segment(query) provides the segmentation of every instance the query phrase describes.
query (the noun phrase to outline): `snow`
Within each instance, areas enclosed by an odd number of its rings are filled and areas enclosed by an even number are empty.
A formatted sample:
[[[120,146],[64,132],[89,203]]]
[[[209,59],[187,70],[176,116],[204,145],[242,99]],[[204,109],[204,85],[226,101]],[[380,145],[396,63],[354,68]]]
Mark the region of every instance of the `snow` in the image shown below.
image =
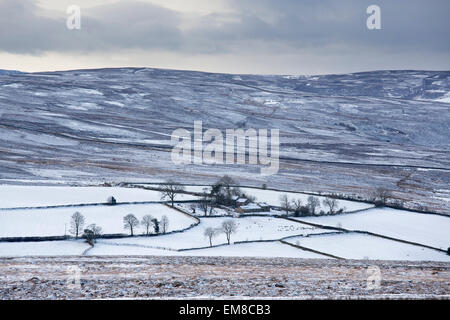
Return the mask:
[[[157,191],[134,188],[112,187],[77,187],[55,186],[22,186],[0,185],[0,208],[28,207],[47,206],[82,204],[105,203],[110,196],[114,196],[117,202],[132,202],[155,201],[161,201],[161,193]],[[176,197],[176,200],[189,200],[196,198],[190,195],[181,194]]]
[[[299,243],[301,246],[348,259],[392,260],[416,260],[425,261],[429,260],[436,261],[445,261],[450,262],[450,256],[438,251],[395,241],[368,235],[340,233],[339,234],[305,237],[298,237],[287,239],[287,242],[295,244]]]
[[[250,203],[250,204],[239,207],[244,210],[253,210],[260,209],[262,208],[258,205],[253,203]]]
[[[185,231],[185,232],[154,237],[139,237],[116,239],[100,239],[99,243],[118,244],[127,244],[157,248],[162,248],[175,250],[179,249],[196,248],[209,246],[209,240],[202,234],[207,227],[220,228],[223,222],[227,220],[232,220],[236,222],[237,226],[237,232],[231,235],[231,242],[241,241],[262,240],[275,240],[294,235],[304,235],[328,232],[326,230],[282,219],[270,217],[245,217],[239,218],[217,217],[201,218],[200,224],[193,228]],[[223,244],[227,243],[225,233],[221,233],[212,239],[213,245]]]
[[[32,242],[0,242],[0,257],[7,257],[30,256],[52,256],[75,255],[80,255],[91,246],[81,240],[76,241],[68,240],[66,241],[54,241]]]
[[[304,205],[307,203],[307,198],[311,195],[300,193],[279,191],[258,189],[256,188],[250,188],[244,187],[240,188],[242,192],[255,197],[257,201],[263,201],[271,205],[276,206],[280,206],[280,197],[286,194],[289,199],[300,199]],[[373,207],[373,205],[366,203],[343,200],[338,200],[339,208],[345,207],[347,212],[352,211],[365,209]],[[316,196],[322,202],[325,197],[321,196]]]
[[[69,233],[71,216],[74,212],[78,211],[84,216],[86,221],[85,226],[94,223],[102,228],[104,234],[121,233],[128,233],[123,227],[123,217],[130,213],[134,214],[140,221],[144,215],[149,214],[160,220],[162,215],[166,215],[169,220],[168,231],[179,230],[185,229],[191,225],[197,223],[195,219],[161,204],[138,204],[134,205],[126,205],[106,206],[108,205],[42,209],[26,209],[0,210],[0,237],[19,237],[42,236],[62,236]],[[141,226],[135,229],[135,234],[142,233],[144,230]]]
[[[278,257],[301,258],[310,258],[314,259],[327,258],[327,257],[290,246],[277,241],[278,242],[250,243],[246,243],[222,246],[214,248],[209,248],[205,249],[184,251],[183,254],[193,256],[228,256],[243,257],[247,256],[250,257]]]
[[[122,245],[110,244],[103,242],[98,242],[93,248],[82,240],[73,240],[69,241],[22,242],[0,242],[0,257],[38,256],[80,255],[85,251],[87,256],[107,256],[124,255],[131,256],[135,255],[142,256],[218,256],[241,257],[276,257],[299,258],[306,258],[319,259],[328,257],[317,254],[292,247],[277,241],[271,242],[261,242],[234,244],[210,248],[182,251],[176,251],[129,245]]]
[[[105,243],[98,242],[97,244],[86,253],[86,255],[93,256],[99,256],[104,255],[108,256],[113,255],[148,255],[166,256],[173,255],[178,255],[178,251],[172,251],[161,249],[142,247],[137,246],[119,245],[112,245]]]
[[[291,192],[271,190],[255,188],[247,187],[240,187],[241,191],[250,196],[254,196],[257,202],[264,202],[270,205],[275,206],[280,206],[280,197],[283,195],[287,195],[289,199],[300,199],[304,205],[307,203],[307,199],[310,195],[310,194]],[[339,208],[344,207],[346,212],[347,212],[372,208],[373,206],[372,204],[360,202],[345,200],[338,200]],[[190,186],[185,186],[185,191],[196,192],[203,192],[203,188],[209,188],[209,186],[196,186],[192,185]],[[322,196],[314,195],[319,199],[321,203],[326,197]]]
[[[317,254],[292,247],[288,245],[275,241],[276,242],[252,243],[247,243],[228,245],[210,248],[184,251],[176,251],[159,249],[142,247],[119,245],[110,245],[103,243],[99,243],[93,248],[87,252],[87,255],[95,256],[98,255],[148,255],[171,256],[211,256],[244,257],[277,257],[300,258],[326,258],[328,257]]]
[[[362,212],[341,215],[299,218],[298,220],[336,227],[339,223],[344,229],[368,231],[379,234],[443,249],[447,249],[450,245],[450,218],[442,216],[430,214],[424,214],[407,211],[388,208],[375,208]]]

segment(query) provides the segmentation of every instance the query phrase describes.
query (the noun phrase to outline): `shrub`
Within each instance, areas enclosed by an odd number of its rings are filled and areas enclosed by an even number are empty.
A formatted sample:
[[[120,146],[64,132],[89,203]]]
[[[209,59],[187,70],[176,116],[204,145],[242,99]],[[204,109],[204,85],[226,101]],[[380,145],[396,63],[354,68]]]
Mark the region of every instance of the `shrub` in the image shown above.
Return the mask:
[[[88,243],[92,246],[96,243],[96,239],[100,236],[102,232],[102,228],[94,224],[90,224],[84,231],[83,238],[85,238]]]
[[[375,207],[384,207],[385,203],[383,201],[379,200],[375,200],[374,203]]]
[[[116,205],[116,203],[117,203],[115,198],[113,196],[109,196],[111,197],[108,197],[107,202],[108,205]]]
[[[300,208],[300,212],[301,216],[308,216],[310,213],[309,207],[307,206],[303,206]]]

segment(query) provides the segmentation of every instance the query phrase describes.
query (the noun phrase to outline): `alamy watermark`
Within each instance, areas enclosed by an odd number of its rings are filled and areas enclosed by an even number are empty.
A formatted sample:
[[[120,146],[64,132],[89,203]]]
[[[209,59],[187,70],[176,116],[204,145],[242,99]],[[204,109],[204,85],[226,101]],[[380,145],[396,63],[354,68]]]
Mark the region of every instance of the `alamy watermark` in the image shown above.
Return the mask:
[[[174,164],[240,164],[261,165],[260,173],[265,176],[276,174],[279,169],[279,129],[225,129],[225,135],[218,129],[211,128],[203,132],[203,126],[202,121],[194,121],[194,127],[193,136],[189,130],[181,128],[174,130],[171,136],[171,140],[174,145],[171,154],[171,158]]]
[[[66,271],[67,275],[66,280],[66,288],[72,291],[81,291],[81,280],[80,282],[81,276],[81,270],[78,266],[74,265],[75,266],[71,266],[67,267]]]
[[[71,5],[66,9],[66,13],[69,15],[66,20],[66,25],[67,29],[72,30],[80,30],[81,28],[81,9],[79,6],[75,5]]]
[[[367,8],[366,13],[370,15],[369,16],[366,21],[366,25],[369,30],[380,30],[381,28],[381,10],[379,6],[377,5],[371,5]]]
[[[367,290],[370,290],[379,289],[381,285],[381,271],[379,267],[377,266],[369,266],[367,269],[367,277],[366,286]]]

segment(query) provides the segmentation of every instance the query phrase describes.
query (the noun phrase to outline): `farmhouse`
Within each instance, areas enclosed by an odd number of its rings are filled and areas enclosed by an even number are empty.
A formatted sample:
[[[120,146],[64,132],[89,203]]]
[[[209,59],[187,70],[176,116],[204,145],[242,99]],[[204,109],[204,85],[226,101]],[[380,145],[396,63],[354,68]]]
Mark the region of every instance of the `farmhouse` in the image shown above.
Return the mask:
[[[251,202],[248,199],[244,198],[237,198],[235,201],[235,206],[238,208],[249,204]]]
[[[241,213],[245,213],[264,212],[269,212],[271,207],[264,203],[261,204],[249,203],[248,204],[237,207],[236,212]]]
[[[268,204],[264,202],[258,202],[257,204],[262,210],[260,211],[266,212],[270,212],[271,206]]]

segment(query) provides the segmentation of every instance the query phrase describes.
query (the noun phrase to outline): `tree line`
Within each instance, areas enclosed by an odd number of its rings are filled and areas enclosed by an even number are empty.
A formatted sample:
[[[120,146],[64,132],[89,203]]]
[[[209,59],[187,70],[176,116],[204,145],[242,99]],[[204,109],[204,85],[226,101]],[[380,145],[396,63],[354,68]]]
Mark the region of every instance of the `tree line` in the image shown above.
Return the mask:
[[[160,220],[157,219],[150,215],[144,215],[140,221],[134,214],[131,213],[123,217],[123,225],[124,229],[129,230],[131,236],[134,236],[136,229],[141,225],[144,229],[143,234],[148,236],[153,233],[156,234],[165,234],[168,230],[169,224],[169,220],[167,216],[163,215]],[[95,244],[96,240],[102,233],[102,228],[95,224],[91,224],[84,228],[85,224],[85,217],[79,212],[75,212],[71,217],[69,232],[77,239],[80,238],[84,238],[92,246]]]

